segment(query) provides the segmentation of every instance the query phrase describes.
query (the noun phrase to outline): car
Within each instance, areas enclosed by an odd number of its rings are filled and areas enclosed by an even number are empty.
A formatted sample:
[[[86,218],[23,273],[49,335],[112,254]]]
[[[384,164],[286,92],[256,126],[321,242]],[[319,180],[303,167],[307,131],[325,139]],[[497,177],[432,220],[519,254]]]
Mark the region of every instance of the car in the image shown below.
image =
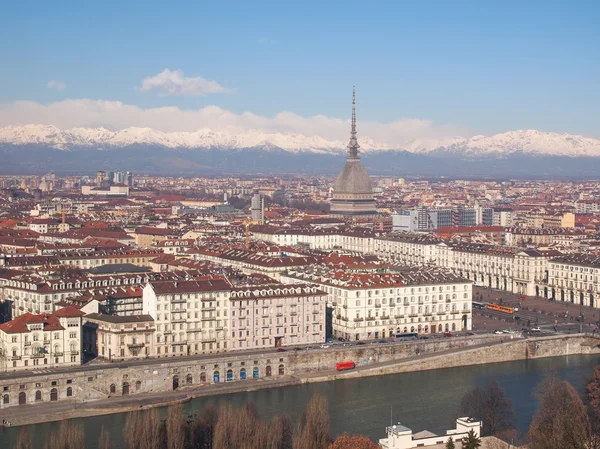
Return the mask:
[[[277,347],[277,352],[287,352],[287,349],[286,349],[279,347],[278,349]]]
[[[300,351],[303,349],[299,347],[296,347],[292,349],[295,351]]]
[[[384,344],[388,342],[384,339],[383,339],[379,341],[380,344]]]
[[[503,331],[499,330],[495,330],[494,329],[493,334],[503,334]]]
[[[366,344],[362,341],[358,341],[357,343],[356,341],[356,345],[364,345]]]
[[[330,348],[330,345],[326,344],[323,344],[321,345],[320,346],[321,349],[326,349]]]
[[[513,333],[510,331],[512,330],[507,329],[504,329],[500,332],[507,334]]]
[[[341,345],[344,347],[350,346],[350,343],[346,342],[345,342]]]
[[[333,341],[333,338],[327,338],[326,343],[330,344],[333,343],[334,339]]]
[[[453,337],[453,334],[449,332],[444,332],[443,335],[445,337]]]
[[[535,333],[539,333],[541,332],[541,328],[537,327],[533,327],[535,328],[531,328],[530,332]]]
[[[467,331],[466,336],[473,336],[476,335],[472,332],[468,332]]]
[[[424,340],[429,339],[429,337],[424,335],[419,337],[420,340]]]

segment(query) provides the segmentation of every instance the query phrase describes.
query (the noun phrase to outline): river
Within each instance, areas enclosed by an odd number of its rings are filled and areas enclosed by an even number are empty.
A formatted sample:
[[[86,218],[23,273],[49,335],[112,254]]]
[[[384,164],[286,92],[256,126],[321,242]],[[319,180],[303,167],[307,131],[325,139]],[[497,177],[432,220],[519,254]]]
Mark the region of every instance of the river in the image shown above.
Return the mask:
[[[526,432],[538,405],[530,393],[549,370],[555,368],[560,378],[568,381],[582,394],[595,365],[600,363],[600,356],[568,356],[563,357],[472,366],[411,373],[406,373],[286,387],[194,399],[183,406],[187,414],[192,414],[210,402],[217,404],[230,401],[235,407],[249,401],[254,401],[263,417],[286,413],[295,418],[304,408],[313,393],[317,392],[328,397],[331,417],[332,436],[345,432],[361,433],[375,440],[384,436],[385,426],[389,424],[391,410],[394,422],[400,422],[416,431],[425,429],[441,433],[452,426],[463,394],[476,386],[486,386],[493,377],[497,379],[513,403],[517,415],[520,432]],[[74,420],[84,423],[88,449],[96,449],[99,434],[102,426],[110,432],[114,449],[121,449],[119,442],[125,418],[125,414],[115,414]],[[45,436],[51,431],[58,429],[60,422],[28,425],[34,440],[34,448],[42,448]],[[0,429],[0,448],[12,449],[16,441],[19,428]]]

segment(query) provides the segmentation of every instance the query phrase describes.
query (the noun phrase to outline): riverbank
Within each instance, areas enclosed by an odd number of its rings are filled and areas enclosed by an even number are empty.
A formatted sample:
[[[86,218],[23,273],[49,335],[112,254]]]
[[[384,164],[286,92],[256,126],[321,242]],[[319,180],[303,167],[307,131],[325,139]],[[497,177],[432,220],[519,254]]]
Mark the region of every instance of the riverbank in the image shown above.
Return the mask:
[[[26,405],[0,410],[0,419],[6,419],[14,426],[26,425],[77,418],[120,413],[154,407],[162,407],[207,396],[224,395],[310,383],[420,371],[427,371],[464,366],[485,364],[579,354],[587,355],[600,354],[599,338],[584,334],[580,335],[558,336],[525,339],[521,338],[495,340],[460,348],[454,348],[433,353],[422,354],[395,360],[389,360],[358,366],[355,370],[340,372],[332,370],[269,378],[249,379],[244,381],[183,387],[175,391],[144,393],[128,396],[118,396],[88,401],[79,401],[71,400],[31,405]]]

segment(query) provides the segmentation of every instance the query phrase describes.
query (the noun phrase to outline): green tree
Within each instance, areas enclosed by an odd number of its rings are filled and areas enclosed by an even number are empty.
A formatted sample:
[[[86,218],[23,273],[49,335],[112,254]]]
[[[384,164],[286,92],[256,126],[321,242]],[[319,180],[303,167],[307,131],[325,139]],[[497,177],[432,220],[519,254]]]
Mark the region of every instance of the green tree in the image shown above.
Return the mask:
[[[455,449],[455,445],[454,441],[452,437],[449,437],[445,445],[445,449]]]
[[[462,449],[478,449],[481,445],[481,440],[474,431],[475,430],[471,429],[466,436],[462,438]]]

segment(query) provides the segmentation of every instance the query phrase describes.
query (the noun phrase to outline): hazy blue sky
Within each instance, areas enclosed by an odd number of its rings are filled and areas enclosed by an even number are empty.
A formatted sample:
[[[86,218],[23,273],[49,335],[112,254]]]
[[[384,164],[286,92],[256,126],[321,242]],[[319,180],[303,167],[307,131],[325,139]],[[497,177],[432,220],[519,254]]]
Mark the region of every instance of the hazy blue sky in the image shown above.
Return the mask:
[[[101,100],[137,106],[143,111],[166,106],[195,111],[215,104],[212,114],[247,113],[271,119],[280,112],[291,112],[305,118],[319,115],[347,120],[352,86],[357,86],[359,120],[389,124],[414,119],[429,121],[427,127],[450,125],[437,133],[485,134],[528,128],[600,137],[600,1],[371,1],[175,2],[76,1],[20,1],[4,2],[0,16],[0,126],[24,121],[53,123],[55,115],[82,115],[62,100]],[[58,126],[99,125],[121,126],[102,114],[83,122],[55,119]],[[113,103],[88,102],[85,114],[95,107],[110,108]]]

